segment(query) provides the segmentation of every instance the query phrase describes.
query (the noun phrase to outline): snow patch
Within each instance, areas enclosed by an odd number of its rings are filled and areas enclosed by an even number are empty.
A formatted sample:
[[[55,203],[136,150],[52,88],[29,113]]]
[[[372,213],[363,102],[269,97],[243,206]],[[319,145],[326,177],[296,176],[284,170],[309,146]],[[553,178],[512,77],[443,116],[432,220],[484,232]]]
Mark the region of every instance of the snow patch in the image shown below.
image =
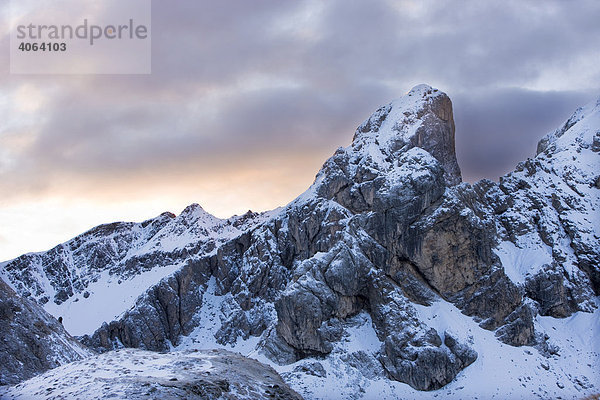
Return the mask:
[[[499,257],[506,274],[513,283],[518,284],[524,284],[527,278],[531,277],[541,270],[546,265],[551,264],[553,260],[552,253],[552,248],[540,242],[532,236],[521,236],[519,241],[522,243],[520,248],[510,241],[503,241],[493,250]]]
[[[103,322],[109,322],[115,320],[125,311],[134,306],[138,297],[165,277],[180,269],[183,265],[173,265],[164,267],[158,267],[126,280],[122,280],[115,276],[110,275],[108,271],[103,271],[96,282],[90,283],[86,291],[90,294],[87,299],[81,294],[71,297],[59,305],[51,301],[44,304],[44,309],[56,318],[62,317],[64,327],[71,335],[78,336],[92,333],[101,326]]]

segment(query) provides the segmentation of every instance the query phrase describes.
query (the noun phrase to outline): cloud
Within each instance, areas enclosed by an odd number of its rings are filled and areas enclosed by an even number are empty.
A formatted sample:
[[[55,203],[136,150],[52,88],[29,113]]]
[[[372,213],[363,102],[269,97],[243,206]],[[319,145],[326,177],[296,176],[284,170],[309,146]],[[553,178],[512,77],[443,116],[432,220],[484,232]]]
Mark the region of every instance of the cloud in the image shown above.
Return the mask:
[[[141,220],[165,210],[178,211],[194,201],[220,216],[272,208],[288,202],[308,186],[324,160],[340,145],[348,145],[355,129],[372,111],[420,83],[428,83],[448,93],[454,102],[458,159],[465,179],[496,178],[533,153],[539,138],[565,121],[575,108],[600,95],[600,23],[600,3],[594,0],[564,1],[398,1],[394,0],[348,1],[343,0],[286,2],[276,0],[200,2],[173,2],[154,0],[152,6],[152,75],[9,75],[9,57],[0,57],[0,221],[0,259],[49,246],[112,218]],[[0,30],[0,51],[9,55],[7,28]],[[9,1],[0,2],[0,20],[7,22]]]
[[[10,76],[6,62],[1,62],[0,92],[9,101],[0,103],[0,113],[8,122],[0,131],[0,189],[14,198],[44,192],[65,182],[101,180],[107,189],[120,187],[125,176],[148,175],[170,177],[174,173],[207,175],[234,165],[241,168],[257,159],[281,154],[318,155],[330,154],[336,146],[348,144],[356,126],[375,109],[423,81],[446,91],[454,100],[457,125],[457,144],[463,173],[470,179],[500,176],[531,151],[541,135],[561,122],[580,102],[589,100],[591,91],[600,89],[599,47],[600,27],[594,18],[600,10],[599,2],[582,2],[576,7],[564,2],[496,2],[378,1],[284,2],[267,0],[254,2],[153,2],[153,74],[149,76]],[[8,39],[1,37],[0,50],[8,52]]]
[[[512,88],[489,91],[483,91],[476,93],[462,92],[453,97],[453,102],[456,127],[456,139],[457,155],[463,174],[463,179],[472,182],[484,178],[496,180],[500,176],[513,170],[517,163],[535,155],[538,141],[546,134],[560,127],[578,107],[592,100],[597,93],[589,92],[539,92]]]

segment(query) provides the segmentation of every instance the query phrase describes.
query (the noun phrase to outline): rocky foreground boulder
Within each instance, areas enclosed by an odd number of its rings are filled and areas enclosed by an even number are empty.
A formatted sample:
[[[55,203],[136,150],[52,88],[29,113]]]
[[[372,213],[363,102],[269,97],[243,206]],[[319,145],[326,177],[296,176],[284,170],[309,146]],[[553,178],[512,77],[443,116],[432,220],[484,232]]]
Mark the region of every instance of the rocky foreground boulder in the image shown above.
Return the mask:
[[[302,397],[288,387],[274,369],[256,361],[222,350],[176,352],[160,354],[141,350],[126,349],[114,351],[59,367],[18,385],[0,390],[0,397],[4,399],[54,399],[58,398],[81,399],[115,398],[120,399],[158,399],[163,400],[179,399],[226,400],[251,399],[302,400]]]

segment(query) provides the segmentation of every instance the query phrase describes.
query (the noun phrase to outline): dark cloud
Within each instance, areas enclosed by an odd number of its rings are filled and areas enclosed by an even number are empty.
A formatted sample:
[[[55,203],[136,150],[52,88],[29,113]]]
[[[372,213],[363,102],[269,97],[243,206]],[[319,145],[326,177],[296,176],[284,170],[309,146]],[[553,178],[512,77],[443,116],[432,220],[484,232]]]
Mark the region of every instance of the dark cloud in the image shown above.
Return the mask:
[[[513,170],[517,163],[535,155],[538,141],[546,134],[558,128],[574,112],[577,107],[583,105],[594,98],[594,93],[576,92],[539,92],[516,89],[502,89],[491,91],[484,91],[477,93],[463,93],[453,96],[453,100],[456,128],[456,140],[457,154],[463,174],[463,179],[472,182],[479,179],[488,178],[495,180],[500,176]]]

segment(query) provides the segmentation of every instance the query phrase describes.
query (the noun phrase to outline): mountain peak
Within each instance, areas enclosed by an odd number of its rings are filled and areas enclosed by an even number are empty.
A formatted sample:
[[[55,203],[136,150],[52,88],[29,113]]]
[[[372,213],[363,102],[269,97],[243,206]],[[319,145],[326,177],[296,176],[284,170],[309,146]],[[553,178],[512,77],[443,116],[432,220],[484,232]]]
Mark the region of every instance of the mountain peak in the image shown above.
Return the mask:
[[[352,147],[353,151],[360,152],[367,148],[369,154],[380,153],[383,159],[396,159],[402,154],[414,147],[418,147],[428,152],[439,161],[445,170],[444,177],[447,185],[452,186],[461,182],[461,173],[456,159],[455,148],[455,130],[451,100],[444,92],[425,84],[421,84],[414,87],[405,95],[378,109],[364,122],[359,126],[353,138]]]
[[[600,125],[600,96],[594,101],[592,101],[586,105],[577,109],[561,127],[549,133],[538,142],[536,155],[546,152],[554,153],[558,150],[573,146],[583,147],[600,148],[600,135],[597,130],[597,126]]]
[[[208,212],[201,206],[197,203],[194,203],[187,206],[181,213],[178,218],[181,219],[192,220],[196,221],[199,220],[211,223],[212,224],[216,223],[221,220]]]
[[[427,84],[419,84],[415,86],[406,94],[409,96],[416,95],[420,95],[424,96],[433,92],[435,92],[442,93],[438,91],[440,90],[434,88]]]
[[[182,211],[182,214],[203,213],[205,212],[202,206],[201,206],[197,203],[193,203],[189,205]]]

